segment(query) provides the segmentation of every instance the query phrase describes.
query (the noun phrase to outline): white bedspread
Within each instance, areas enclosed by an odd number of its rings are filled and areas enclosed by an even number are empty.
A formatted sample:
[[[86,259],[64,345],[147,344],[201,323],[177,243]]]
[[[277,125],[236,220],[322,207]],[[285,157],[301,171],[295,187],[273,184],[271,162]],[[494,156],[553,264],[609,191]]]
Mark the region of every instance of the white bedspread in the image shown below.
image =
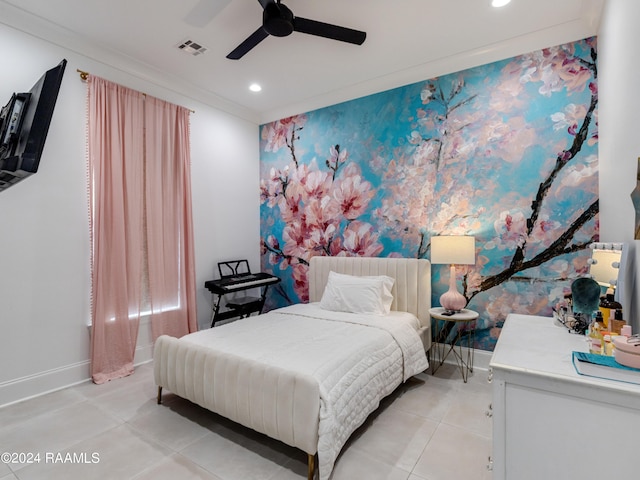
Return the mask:
[[[286,368],[314,378],[319,382],[320,398],[318,456],[320,480],[328,480],[338,454],[350,436],[378,406],[380,401],[404,381],[427,368],[428,363],[423,344],[418,335],[419,321],[414,315],[404,312],[392,312],[387,316],[361,315],[323,310],[315,304],[300,304],[272,311],[267,314],[248,318],[215,328],[198,332],[182,337],[181,341],[189,342],[278,367]]]

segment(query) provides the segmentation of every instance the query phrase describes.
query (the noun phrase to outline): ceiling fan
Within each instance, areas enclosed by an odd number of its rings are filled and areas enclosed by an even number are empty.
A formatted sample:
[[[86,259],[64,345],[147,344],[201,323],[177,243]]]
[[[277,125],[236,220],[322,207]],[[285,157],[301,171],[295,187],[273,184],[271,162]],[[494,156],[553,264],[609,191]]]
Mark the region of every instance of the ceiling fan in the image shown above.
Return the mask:
[[[263,8],[263,21],[261,26],[226,57],[233,60],[238,60],[270,35],[280,37],[288,36],[294,31],[360,45],[365,41],[366,33],[361,31],[326,23],[294,16],[292,11],[278,0],[258,0]]]

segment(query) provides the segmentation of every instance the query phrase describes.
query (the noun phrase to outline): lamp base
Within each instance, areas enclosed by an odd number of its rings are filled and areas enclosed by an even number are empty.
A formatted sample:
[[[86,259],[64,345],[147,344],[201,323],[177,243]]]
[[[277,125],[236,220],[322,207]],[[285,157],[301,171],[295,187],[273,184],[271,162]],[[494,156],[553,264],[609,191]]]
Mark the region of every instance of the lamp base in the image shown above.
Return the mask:
[[[457,291],[456,282],[455,266],[451,264],[450,274],[449,290],[440,296],[440,305],[448,312],[459,313],[467,304],[467,299],[462,294]]]

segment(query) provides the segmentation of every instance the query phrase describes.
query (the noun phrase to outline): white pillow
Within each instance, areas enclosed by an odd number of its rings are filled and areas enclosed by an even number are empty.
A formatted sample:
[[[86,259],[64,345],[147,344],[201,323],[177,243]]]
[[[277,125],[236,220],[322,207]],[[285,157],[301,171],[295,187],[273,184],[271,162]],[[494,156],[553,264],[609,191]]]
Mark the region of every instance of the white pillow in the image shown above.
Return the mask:
[[[320,307],[326,310],[356,313],[363,313],[385,315],[389,313],[393,299],[391,292],[394,282],[393,277],[383,276],[356,276],[340,274],[330,270],[325,290],[319,304]]]

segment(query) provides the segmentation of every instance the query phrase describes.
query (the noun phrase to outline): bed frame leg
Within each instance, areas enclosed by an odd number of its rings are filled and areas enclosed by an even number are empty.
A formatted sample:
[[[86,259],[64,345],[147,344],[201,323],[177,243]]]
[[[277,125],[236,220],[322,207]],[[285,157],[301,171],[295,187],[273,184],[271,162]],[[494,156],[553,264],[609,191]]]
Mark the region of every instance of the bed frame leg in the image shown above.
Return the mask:
[[[158,389],[157,399],[157,403],[158,405],[162,404],[162,386],[159,386]]]
[[[314,455],[310,454],[308,454],[308,480],[313,480],[315,471],[315,453]]]

